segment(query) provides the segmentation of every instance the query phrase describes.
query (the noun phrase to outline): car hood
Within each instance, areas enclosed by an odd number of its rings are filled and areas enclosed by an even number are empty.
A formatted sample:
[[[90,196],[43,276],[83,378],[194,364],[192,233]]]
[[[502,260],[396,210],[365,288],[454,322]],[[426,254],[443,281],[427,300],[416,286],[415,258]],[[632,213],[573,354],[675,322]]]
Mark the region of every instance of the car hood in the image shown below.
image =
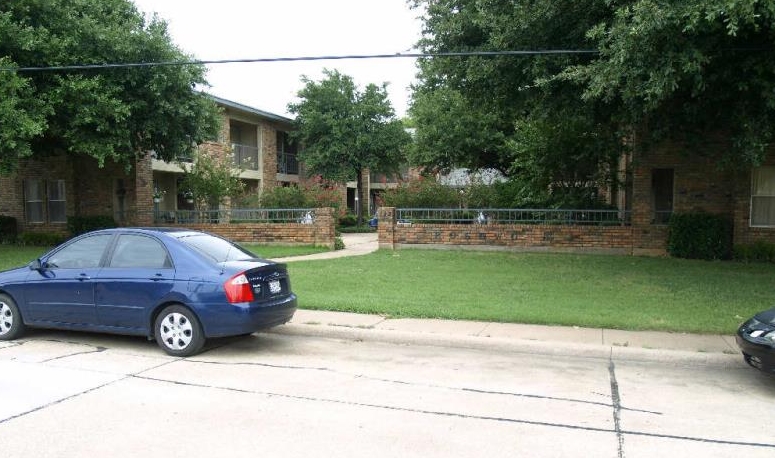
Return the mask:
[[[775,325],[775,307],[758,313],[755,317],[758,321]]]

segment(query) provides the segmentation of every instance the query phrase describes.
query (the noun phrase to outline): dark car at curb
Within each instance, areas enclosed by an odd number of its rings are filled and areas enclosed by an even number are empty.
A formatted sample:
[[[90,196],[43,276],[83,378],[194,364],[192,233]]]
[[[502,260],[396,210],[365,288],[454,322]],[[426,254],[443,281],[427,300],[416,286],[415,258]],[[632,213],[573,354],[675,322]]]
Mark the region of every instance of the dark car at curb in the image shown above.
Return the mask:
[[[775,374],[775,307],[756,314],[753,318],[748,320],[739,327],[736,337],[737,344],[743,353],[744,359],[749,365],[766,373],[771,374]]]
[[[81,235],[60,245],[25,267],[0,272],[0,341],[19,338],[27,327],[35,327],[144,336],[155,340],[164,351],[173,356],[189,356],[199,352],[208,338],[244,335],[288,322],[295,312],[297,303],[285,265],[262,259],[230,241],[208,233],[184,229],[144,228],[121,228],[96,231]]]

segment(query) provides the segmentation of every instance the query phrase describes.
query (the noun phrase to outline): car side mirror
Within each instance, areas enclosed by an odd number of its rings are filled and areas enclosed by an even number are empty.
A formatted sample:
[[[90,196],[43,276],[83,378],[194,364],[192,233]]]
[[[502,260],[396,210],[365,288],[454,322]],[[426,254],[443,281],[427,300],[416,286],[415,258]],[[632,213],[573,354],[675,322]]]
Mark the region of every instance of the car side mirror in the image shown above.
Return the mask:
[[[31,270],[35,270],[39,271],[44,270],[45,267],[43,262],[39,259],[36,259],[29,264],[29,269]]]

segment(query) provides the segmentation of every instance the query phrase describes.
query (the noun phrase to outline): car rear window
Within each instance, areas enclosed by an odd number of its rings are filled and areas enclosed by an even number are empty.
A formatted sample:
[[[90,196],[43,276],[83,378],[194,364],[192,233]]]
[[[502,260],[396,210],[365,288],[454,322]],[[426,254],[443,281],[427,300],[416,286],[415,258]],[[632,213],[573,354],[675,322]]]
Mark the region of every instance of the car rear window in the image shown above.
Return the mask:
[[[218,262],[253,259],[258,256],[245,249],[224,239],[205,234],[198,234],[194,235],[187,235],[178,239],[191,247],[197,251]]]

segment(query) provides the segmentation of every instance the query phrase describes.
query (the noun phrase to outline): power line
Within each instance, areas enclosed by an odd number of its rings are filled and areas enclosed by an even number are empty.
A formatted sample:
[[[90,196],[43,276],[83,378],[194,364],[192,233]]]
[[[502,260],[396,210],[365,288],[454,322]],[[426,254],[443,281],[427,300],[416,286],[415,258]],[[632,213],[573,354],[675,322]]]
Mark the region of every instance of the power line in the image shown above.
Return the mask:
[[[356,55],[283,57],[238,59],[177,61],[91,64],[30,67],[0,67],[0,72],[29,72],[64,71],[115,68],[127,68],[169,66],[204,65],[211,65],[241,63],[263,63],[309,61],[342,60],[382,59],[397,58],[424,58],[447,57],[472,57],[476,56],[485,57],[510,56],[556,55],[569,54],[599,54],[598,50],[514,50],[512,51],[482,51],[427,53],[407,53]]]

